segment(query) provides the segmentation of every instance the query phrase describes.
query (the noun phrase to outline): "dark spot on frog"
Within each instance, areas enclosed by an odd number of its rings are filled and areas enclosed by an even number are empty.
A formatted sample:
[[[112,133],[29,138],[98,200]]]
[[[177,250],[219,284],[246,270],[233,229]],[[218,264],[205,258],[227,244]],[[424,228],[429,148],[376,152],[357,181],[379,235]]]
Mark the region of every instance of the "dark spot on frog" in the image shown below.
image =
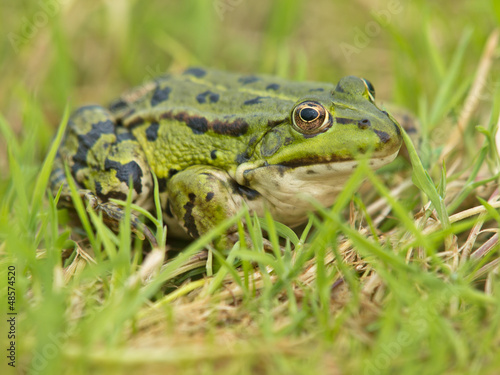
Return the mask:
[[[125,126],[131,130],[143,124],[144,124],[145,120],[140,116],[136,116],[132,121],[128,122]]]
[[[127,196],[127,195],[121,192],[117,191],[110,191],[106,196],[105,200],[111,199],[126,200]]]
[[[130,140],[135,140],[134,136],[130,133],[129,132],[125,132],[123,133],[117,134],[116,139],[118,144],[119,143],[123,141]]]
[[[204,77],[206,75],[206,71],[200,68],[190,68],[183,72],[184,75],[191,75],[195,77],[200,78]]]
[[[194,134],[203,134],[210,130],[214,131],[217,134],[232,136],[237,137],[245,134],[248,130],[249,126],[247,122],[240,118],[237,118],[232,121],[224,122],[226,121],[214,120],[210,122],[205,118],[198,116],[190,116],[187,112],[182,112],[175,114],[171,111],[168,111],[161,114],[160,118],[173,119],[186,123],[187,126],[192,129]]]
[[[280,87],[280,85],[275,83],[271,83],[273,84],[269,84],[266,88],[266,90],[273,90],[275,91],[279,89]]]
[[[165,101],[169,99],[169,95],[172,90],[169,86],[162,88],[159,86],[157,86],[154,92],[150,102],[151,106],[156,106],[156,105]]]
[[[79,170],[89,167],[88,166],[85,161],[82,162],[78,161],[74,161],[73,166],[72,164],[71,168],[72,173],[75,177]],[[73,161],[77,157],[76,153],[73,157]]]
[[[212,200],[214,196],[214,192],[211,192],[207,193],[207,194],[205,198],[205,201],[208,202]]]
[[[242,104],[247,105],[253,105],[262,103],[262,101],[260,100],[265,99],[270,97],[260,96],[258,96],[254,98],[246,101]]]
[[[287,146],[293,143],[294,142],[294,138],[290,137],[286,137],[285,139],[284,146]]]
[[[287,169],[288,168],[282,165],[277,165],[278,169],[278,174],[279,172],[280,177],[284,177],[285,172]],[[279,186],[279,185],[280,184],[276,185]]]
[[[158,136],[159,123],[155,122],[154,122],[150,124],[150,125],[146,130],[146,136],[148,141],[152,142],[156,140]]]
[[[99,196],[101,198],[103,197],[102,190],[102,186],[100,182],[99,181],[95,181],[95,189],[94,189],[97,196]]]
[[[410,127],[405,129],[409,134],[413,133],[417,133],[417,129],[414,127]],[[401,136],[401,132],[400,128],[397,123],[393,122],[394,126],[395,126],[397,135],[400,136]]]
[[[206,133],[208,130],[208,124],[206,119],[201,117],[187,117],[186,122],[187,126],[192,129],[193,133],[198,135]]]
[[[259,192],[255,190],[245,186],[239,184],[233,180],[231,180],[231,184],[233,192],[233,193],[238,194],[243,197],[251,201],[256,199],[261,196]]]
[[[356,123],[356,120],[354,119],[338,117],[335,118],[337,124],[352,124]]]
[[[217,150],[212,150],[210,154],[211,159],[214,160],[217,158],[217,154],[216,156]]]
[[[214,103],[218,102],[219,98],[219,94],[211,92],[212,91],[206,91],[196,96],[196,101],[197,99],[198,103],[202,104],[207,102],[207,98],[210,103]]]
[[[370,120],[366,119],[365,119],[358,121],[358,125],[357,123],[359,129],[366,129],[370,127],[371,125],[371,124]]]
[[[199,234],[198,230],[196,226],[195,219],[192,213],[195,206],[196,195],[193,193],[189,193],[188,197],[189,201],[183,206],[185,210],[184,218],[184,226],[188,234],[189,235],[194,238],[198,238]]]
[[[378,129],[373,129],[373,130],[377,136],[378,136],[382,143],[387,143],[390,139],[391,138],[389,134],[383,131],[377,130]]]
[[[171,209],[171,205],[170,200],[167,199],[164,210],[165,214],[170,218],[173,218],[174,216]]]
[[[301,167],[319,164],[327,164],[326,169],[331,168],[330,163],[335,162],[339,162],[352,160],[352,158],[346,158],[335,156],[330,157],[332,158],[326,159],[318,155],[315,156],[311,156],[300,159],[287,161],[281,163],[280,165],[285,167],[292,168]]]
[[[185,120],[186,123],[189,128],[191,128],[194,134],[203,134],[207,132],[209,128],[207,119],[202,117],[191,116],[185,115],[184,114],[180,116],[176,116],[177,119],[181,119]]]
[[[85,142],[88,146],[92,147],[102,134],[110,134],[114,132],[115,124],[110,120],[105,120],[92,124],[92,129],[87,133],[79,136],[79,140]]]
[[[339,85],[337,85],[335,89],[335,91],[342,93],[345,93],[345,90]]]
[[[311,92],[321,92],[325,90],[322,88],[314,88],[309,90]]]
[[[257,77],[252,75],[253,76],[248,76],[240,77],[237,81],[245,85],[246,84],[252,83],[261,80]]]
[[[158,188],[160,193],[166,191],[167,183],[167,178],[161,177],[162,178],[158,178]]]
[[[178,173],[178,170],[174,169],[169,169],[168,176],[168,178],[170,178],[174,176],[174,175]]]
[[[237,137],[244,135],[248,130],[249,124],[241,118],[237,118],[231,122],[222,122],[218,120],[215,120],[209,123],[212,129],[216,134],[227,135]]]
[[[248,150],[246,150],[246,151],[242,153],[237,155],[235,159],[236,163],[241,164],[246,162],[250,159],[250,155]]]
[[[114,133],[115,127],[114,123],[110,120],[105,120],[92,124],[92,128],[88,133],[84,134],[77,134],[78,142],[78,148],[75,154],[72,159],[74,163],[72,166],[72,171],[74,175],[82,168],[88,167],[88,162],[87,157],[88,151],[92,149],[95,144],[103,134],[110,134]],[[74,114],[81,113],[83,109],[81,109]],[[74,126],[71,120],[69,126]],[[84,107],[90,109],[90,105],[89,107]]]
[[[116,177],[120,181],[124,183],[128,186],[130,177],[132,179],[133,187],[136,193],[138,194],[142,193],[142,186],[141,179],[143,176],[142,170],[138,164],[134,160],[124,164],[106,158],[104,168],[106,171],[115,170],[116,172]]]
[[[120,97],[119,99],[112,101],[108,108],[112,112],[117,112],[127,107],[128,105],[128,103],[122,99]]]
[[[310,175],[314,174],[318,174],[319,173],[313,170],[310,169],[306,171],[306,174]]]

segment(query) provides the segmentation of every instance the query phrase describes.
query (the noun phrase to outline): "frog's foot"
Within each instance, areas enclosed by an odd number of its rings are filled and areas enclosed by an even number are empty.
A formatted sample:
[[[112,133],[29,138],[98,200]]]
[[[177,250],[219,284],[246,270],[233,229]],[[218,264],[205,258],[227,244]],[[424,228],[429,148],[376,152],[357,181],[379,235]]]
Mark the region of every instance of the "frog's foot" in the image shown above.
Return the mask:
[[[169,207],[172,213],[183,227],[188,235],[195,238],[207,233],[225,220],[235,216],[244,205],[245,200],[255,199],[260,194],[249,188],[239,185],[231,178],[227,172],[219,168],[203,166],[192,166],[174,175],[167,184],[167,189],[169,197]],[[237,225],[235,224],[230,227],[218,238],[214,242],[215,247],[223,251],[230,249],[240,240]],[[246,232],[244,241],[249,249],[253,246],[250,236]],[[263,243],[266,251],[272,250],[272,245],[265,239]]]
[[[88,191],[83,194],[87,202],[87,210],[91,209],[102,214],[103,222],[109,227],[115,231],[118,231],[120,222],[125,218],[125,210],[120,206],[111,202],[102,203],[101,200],[92,192]],[[158,245],[155,237],[147,226],[139,220],[139,218],[131,211],[130,220],[131,231],[143,241],[146,237],[153,247],[157,247]]]

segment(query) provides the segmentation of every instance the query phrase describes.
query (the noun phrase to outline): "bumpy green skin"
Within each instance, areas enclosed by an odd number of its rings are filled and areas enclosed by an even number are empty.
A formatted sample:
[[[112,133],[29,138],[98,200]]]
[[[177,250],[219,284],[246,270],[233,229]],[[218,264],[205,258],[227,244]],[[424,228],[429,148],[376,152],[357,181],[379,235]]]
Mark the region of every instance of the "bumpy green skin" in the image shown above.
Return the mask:
[[[96,106],[82,107],[71,116],[66,136],[60,148],[50,182],[54,191],[64,185],[62,201],[70,202],[64,171],[64,163],[68,164],[77,183],[94,208],[101,210],[111,225],[119,221],[122,213],[119,207],[107,202],[109,198],[125,199],[131,178],[133,183],[132,199],[147,210],[152,208],[153,182],[151,170],[158,176],[162,207],[170,234],[197,237],[208,231],[224,219],[233,215],[245,204],[260,215],[267,207],[277,219],[288,225],[297,225],[306,219],[310,206],[298,197],[298,193],[310,195],[326,204],[331,204],[360,157],[368,154],[374,168],[390,162],[396,155],[402,143],[399,127],[393,118],[375,105],[367,87],[361,79],[347,76],[336,85],[326,83],[292,82],[271,76],[243,75],[193,68],[178,75],[166,75],[122,96],[107,108]],[[330,124],[318,133],[305,135],[293,123],[292,114],[295,106],[306,101],[319,102],[329,113]],[[144,230],[137,220],[134,228]]]

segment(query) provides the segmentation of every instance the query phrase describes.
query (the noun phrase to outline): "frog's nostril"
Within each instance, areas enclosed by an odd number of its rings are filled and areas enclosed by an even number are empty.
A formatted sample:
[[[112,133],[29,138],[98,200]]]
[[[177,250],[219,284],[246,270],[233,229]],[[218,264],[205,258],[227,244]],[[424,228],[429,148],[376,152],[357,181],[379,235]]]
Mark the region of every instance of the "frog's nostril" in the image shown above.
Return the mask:
[[[370,127],[371,125],[371,124],[370,120],[366,119],[365,119],[358,121],[358,128],[362,129],[366,129]]]

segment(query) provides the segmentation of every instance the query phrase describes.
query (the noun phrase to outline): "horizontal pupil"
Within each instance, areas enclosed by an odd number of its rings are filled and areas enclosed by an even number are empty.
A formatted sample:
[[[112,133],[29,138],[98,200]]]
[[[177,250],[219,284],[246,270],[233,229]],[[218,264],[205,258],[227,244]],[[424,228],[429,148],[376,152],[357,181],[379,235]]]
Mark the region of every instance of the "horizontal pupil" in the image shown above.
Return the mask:
[[[309,122],[315,120],[319,115],[318,111],[312,108],[305,108],[300,111],[300,115],[301,119],[307,122]]]

